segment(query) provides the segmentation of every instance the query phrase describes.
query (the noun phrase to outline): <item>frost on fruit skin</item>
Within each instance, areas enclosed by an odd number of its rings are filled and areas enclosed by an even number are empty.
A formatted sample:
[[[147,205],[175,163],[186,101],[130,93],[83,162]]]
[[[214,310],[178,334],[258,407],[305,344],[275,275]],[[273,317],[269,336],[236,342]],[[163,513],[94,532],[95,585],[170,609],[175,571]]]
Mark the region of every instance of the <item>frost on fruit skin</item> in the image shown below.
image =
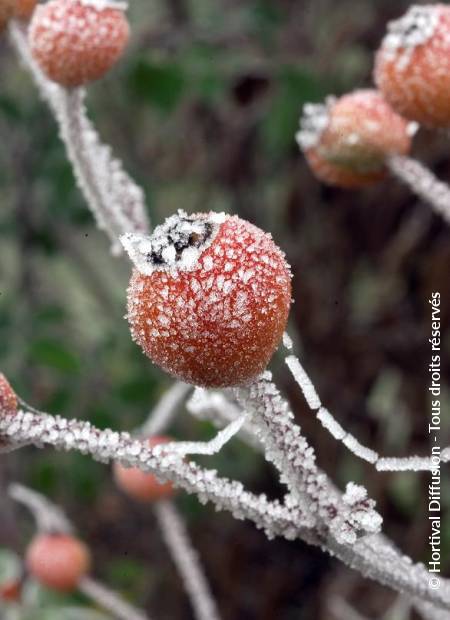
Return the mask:
[[[172,482],[160,482],[154,474],[145,472],[138,468],[127,468],[119,463],[114,463],[113,469],[113,473],[116,484],[123,492],[135,499],[142,502],[151,502],[172,498],[175,492]],[[172,441],[169,437],[161,436],[149,438],[147,442],[150,447],[170,442]]]
[[[291,300],[291,273],[283,253],[275,244],[270,235],[238,217],[212,213],[189,216],[181,211],[155,230],[151,238],[129,235],[121,239],[136,266],[128,290],[128,317],[133,338],[153,361],[171,374],[188,383],[206,387],[220,387],[240,385],[252,380],[264,370],[280,341],[287,321]]]
[[[388,24],[388,31],[376,56],[374,80],[386,99],[395,110],[407,118],[432,128],[445,127],[450,126],[450,7],[443,4],[421,6],[411,6],[403,17]]]
[[[28,548],[26,555],[26,566],[35,579],[45,586],[58,591],[69,592],[75,589],[80,581],[89,571],[91,562],[89,550],[82,542],[71,536],[58,534],[40,534],[35,537]]]
[[[377,91],[368,89],[355,91],[340,98],[329,97],[324,104],[305,104],[296,139],[300,147],[304,152],[310,166],[317,177],[325,183],[350,188],[368,185],[379,181],[386,173],[385,161],[388,156],[396,154],[404,155],[409,152],[415,127],[396,114]]]
[[[29,43],[32,55],[48,78],[66,87],[80,86],[100,78],[112,67],[121,56],[129,37],[129,26],[121,8],[105,3],[91,3],[81,0],[50,0],[49,3],[37,6],[30,24],[29,35]]]

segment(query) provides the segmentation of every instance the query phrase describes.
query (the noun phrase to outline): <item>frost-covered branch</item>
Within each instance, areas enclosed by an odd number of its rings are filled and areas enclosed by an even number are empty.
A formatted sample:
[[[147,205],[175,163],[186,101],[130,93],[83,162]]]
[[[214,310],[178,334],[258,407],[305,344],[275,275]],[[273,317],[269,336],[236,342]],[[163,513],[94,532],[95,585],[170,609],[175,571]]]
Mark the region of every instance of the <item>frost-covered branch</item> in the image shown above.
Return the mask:
[[[450,189],[447,184],[437,179],[434,174],[418,161],[411,158],[399,156],[391,156],[387,162],[390,172],[404,183],[418,196],[426,202],[445,220],[447,224],[450,224]]]
[[[291,355],[286,358],[286,363],[299,386],[307,403],[325,429],[336,439],[341,442],[357,457],[372,464],[379,471],[429,471],[435,469],[438,465],[435,459],[428,457],[413,456],[404,458],[392,457],[382,457],[374,450],[362,445],[358,440],[341,426],[327,409],[323,407],[314,385],[296,356]],[[450,447],[441,451],[440,461],[447,463],[450,459]]]
[[[88,423],[74,420],[69,421],[57,416],[20,411],[14,415],[0,417],[0,432],[6,439],[33,444],[39,447],[50,445],[63,450],[76,450],[103,462],[119,461],[126,466],[139,468],[153,473],[163,480],[171,479],[177,486],[197,495],[201,502],[212,502],[216,508],[230,511],[236,518],[252,520],[257,527],[264,530],[269,537],[282,536],[288,539],[300,538],[309,543],[317,545],[362,574],[396,590],[427,601],[450,611],[450,587],[448,581],[442,578],[440,590],[430,590],[428,583],[429,575],[423,564],[413,564],[411,559],[401,553],[382,535],[363,536],[351,544],[340,542],[324,527],[312,529],[311,511],[305,514],[304,507],[295,502],[290,495],[286,496],[284,506],[276,501],[270,501],[263,495],[257,496],[245,490],[242,484],[218,477],[215,471],[203,469],[191,462],[186,463],[177,455],[164,454],[157,458],[153,449],[147,445],[131,438],[129,434],[97,429]],[[350,486],[350,492],[347,496],[347,503],[356,499],[361,490]],[[362,511],[359,516],[363,518],[366,512]]]
[[[87,117],[84,104],[85,92],[83,88],[67,90],[49,81],[43,74],[30,54],[24,26],[13,21],[10,26],[11,41],[24,65],[30,72],[43,98],[47,102],[59,125],[61,137],[65,144],[68,156],[72,164],[77,182],[100,228],[106,231],[112,242],[114,253],[121,253],[121,246],[118,241],[119,236],[127,232],[146,232],[150,229],[146,212],[144,195],[140,187],[136,185],[124,170],[120,161],[113,157],[110,147],[102,144],[92,124]]]
[[[265,447],[265,456],[279,470],[281,481],[286,484],[292,497],[306,510],[314,528],[319,534],[319,538],[331,536],[338,541],[349,544],[354,543],[361,534],[375,533],[379,531],[382,521],[380,516],[374,509],[374,502],[368,498],[365,489],[351,483],[347,487],[346,493],[342,496],[329,481],[326,475],[318,470],[313,449],[302,435],[300,427],[295,424],[293,415],[288,405],[272,382],[270,373],[266,373],[247,387],[236,389],[237,398],[248,413],[259,438]]]
[[[308,523],[301,508],[294,505],[283,505],[276,501],[270,501],[263,495],[257,496],[246,491],[241,483],[219,477],[214,470],[203,469],[192,462],[185,462],[179,455],[164,453],[156,456],[157,446],[152,448],[148,444],[132,438],[128,433],[119,433],[109,430],[101,431],[85,421],[68,420],[61,417],[22,411],[12,416],[0,417],[0,434],[10,441],[29,444],[39,447],[50,446],[64,450],[76,450],[84,454],[88,454],[100,462],[120,461],[124,466],[135,467],[153,473],[163,480],[170,480],[188,492],[197,495],[202,503],[211,502],[218,508],[229,511],[238,519],[248,519],[254,522],[257,527],[264,530],[269,537],[282,536],[291,539],[305,535]]]
[[[80,582],[78,588],[82,593],[110,613],[119,620],[149,620],[149,615],[133,607],[120,597],[114,591],[109,589],[103,584],[89,577],[84,577]]]
[[[197,620],[219,620],[220,616],[208,584],[203,572],[197,552],[192,546],[186,531],[185,526],[173,503],[169,501],[160,501],[155,504],[154,510],[164,539],[176,565],[192,604]]]
[[[217,390],[207,390],[203,388],[196,388],[186,405],[187,411],[200,420],[206,420],[212,423],[217,427],[222,428],[239,418],[242,414],[242,410],[223,393]],[[237,435],[246,443],[260,452],[263,452],[263,447],[255,434],[255,430],[247,419]]]

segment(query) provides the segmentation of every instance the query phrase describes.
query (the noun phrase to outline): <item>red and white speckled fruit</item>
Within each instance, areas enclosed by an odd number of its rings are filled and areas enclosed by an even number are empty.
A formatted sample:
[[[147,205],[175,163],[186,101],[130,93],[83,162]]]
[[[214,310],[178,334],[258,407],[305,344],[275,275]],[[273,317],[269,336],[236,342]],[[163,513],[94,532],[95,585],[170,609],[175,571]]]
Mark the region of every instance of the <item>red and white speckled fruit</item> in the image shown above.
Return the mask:
[[[434,128],[450,126],[450,7],[443,4],[412,6],[403,17],[390,23],[388,27],[388,31],[376,56],[374,78],[378,87],[394,109],[407,118],[429,127]]]
[[[47,3],[37,6],[30,24],[29,33],[29,43],[32,54],[44,73],[52,80],[66,87],[76,87],[101,78],[120,58],[129,38],[129,26],[122,10],[103,0],[51,0]]]
[[[394,112],[379,93],[374,90],[359,90],[336,99],[329,97],[325,104],[307,104],[304,108],[304,113],[297,136],[298,144],[303,151],[313,172],[322,181],[331,185],[349,188],[369,185],[382,179],[386,172],[385,161],[389,155],[404,155],[409,152],[411,145],[411,135],[415,132],[413,125]]]
[[[15,0],[15,8],[14,13],[17,18],[21,19],[25,19],[25,20],[30,18],[37,4],[37,0]]]
[[[82,542],[72,536],[57,534],[40,534],[35,537],[28,548],[26,555],[26,566],[32,576],[42,584],[52,589],[65,592],[73,591],[77,586],[79,582],[89,571],[91,562],[89,550]]]
[[[126,468],[118,463],[115,463],[113,467],[113,473],[116,484],[122,491],[134,499],[144,502],[151,502],[166,499],[170,499],[174,494],[173,484],[170,482],[160,483],[154,474],[144,472],[137,468]],[[155,437],[149,438],[148,442],[151,447],[172,441],[169,437]]]
[[[200,386],[219,387],[240,385],[249,382],[264,370],[278,345],[286,325],[291,301],[291,274],[283,253],[275,244],[270,235],[238,217],[212,213],[190,215],[180,212],[155,229],[151,237],[124,235],[122,241],[136,267],[132,276],[128,292],[128,318],[134,339],[154,362],[171,374],[186,382]]]
[[[0,372],[0,414],[9,415],[16,413],[18,406],[17,397],[14,391],[4,375]]]
[[[14,15],[15,5],[15,0],[0,0],[0,34],[4,30],[10,18]]]

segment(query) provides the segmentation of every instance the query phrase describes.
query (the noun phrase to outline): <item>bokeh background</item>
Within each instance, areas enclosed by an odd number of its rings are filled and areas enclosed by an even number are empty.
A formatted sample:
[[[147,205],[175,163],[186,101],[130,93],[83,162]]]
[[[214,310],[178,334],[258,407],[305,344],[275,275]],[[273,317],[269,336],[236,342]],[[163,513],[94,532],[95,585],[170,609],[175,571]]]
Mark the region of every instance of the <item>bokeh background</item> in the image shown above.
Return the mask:
[[[404,12],[409,2],[385,0],[131,0],[129,13],[134,35],[126,57],[108,77],[90,89],[89,108],[103,139],[111,144],[147,194],[149,213],[155,225],[180,207],[190,212],[213,209],[233,212],[272,232],[293,265],[295,301],[290,328],[303,361],[329,410],[360,440],[385,455],[426,454],[428,447],[429,295],[438,289],[443,299],[443,384],[450,373],[450,234],[444,223],[393,178],[363,191],[344,191],[323,187],[314,178],[293,141],[302,104],[370,85],[373,55],[388,21]],[[145,358],[131,340],[124,316],[129,263],[110,255],[107,240],[97,230],[77,188],[51,116],[3,37],[0,46],[0,366],[23,398],[39,409],[89,420],[98,426],[130,431],[141,422],[171,381]],[[28,449],[0,459],[0,545],[22,551],[34,528],[29,517],[6,499],[5,488],[12,479],[28,484],[62,504],[95,555],[95,574],[158,618],[189,619],[192,611],[158,532],[151,509],[133,504],[115,490],[108,468],[80,455]],[[359,577],[322,553],[299,542],[269,541],[249,523],[237,522],[183,494],[177,499],[204,562],[224,620],[334,620],[333,597],[338,593],[369,618],[381,618],[396,597],[390,591]],[[385,531],[414,559],[428,561],[427,474],[375,473],[327,436],[313,419],[280,358],[271,364],[279,385],[290,399],[298,420],[317,452],[319,463],[342,487],[350,480],[364,483],[385,517]],[[272,468],[249,448],[235,440],[220,455],[206,462],[224,474],[241,480],[253,490],[280,498],[282,491]],[[413,151],[443,179],[450,179],[449,137],[421,131]],[[180,412],[170,432],[177,438],[209,438],[213,428]],[[450,568],[450,481],[443,475],[443,569]],[[442,398],[443,445],[449,438],[449,390],[444,387]],[[67,603],[67,598],[45,595],[55,605]]]

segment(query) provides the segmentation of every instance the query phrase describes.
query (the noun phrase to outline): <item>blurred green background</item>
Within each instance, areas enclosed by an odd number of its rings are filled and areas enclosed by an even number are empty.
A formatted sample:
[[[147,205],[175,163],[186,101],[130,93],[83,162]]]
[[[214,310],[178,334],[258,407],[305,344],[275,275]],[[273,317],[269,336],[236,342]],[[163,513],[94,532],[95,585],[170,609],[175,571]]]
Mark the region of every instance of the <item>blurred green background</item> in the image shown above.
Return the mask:
[[[131,1],[129,14],[134,36],[125,59],[108,77],[90,89],[88,107],[103,139],[111,144],[135,179],[144,187],[154,225],[176,210],[223,210],[235,213],[272,232],[293,265],[295,303],[290,324],[297,348],[326,405],[359,439],[385,455],[425,454],[428,448],[429,294],[439,289],[443,300],[443,377],[450,375],[450,238],[448,228],[394,179],[366,190],[349,192],[327,188],[315,181],[293,139],[302,103],[370,85],[373,55],[388,22],[410,5],[402,0],[169,0]],[[129,263],[111,256],[106,238],[98,232],[77,188],[51,116],[3,37],[0,42],[0,365],[22,398],[39,409],[88,420],[100,427],[131,430],[142,421],[171,381],[145,358],[131,340],[124,316]],[[32,522],[3,496],[11,479],[28,484],[62,504],[94,551],[96,575],[159,618],[191,618],[191,610],[149,510],[129,503],[114,489],[108,468],[79,455],[28,449],[0,459],[0,545],[22,550],[32,531]],[[261,533],[182,494],[178,500],[205,565],[225,620],[331,620],[330,600],[337,591],[369,617],[379,618],[395,597],[391,592],[364,580],[302,542],[267,541]],[[300,424],[317,450],[319,464],[343,486],[348,480],[363,481],[385,517],[386,530],[410,556],[427,561],[427,474],[376,474],[331,440],[317,425],[279,359],[272,364],[279,385],[290,398]],[[236,440],[210,462],[222,473],[243,480],[252,490],[278,497],[283,493],[270,466]],[[449,137],[421,132],[415,142],[415,154],[443,178],[450,178]],[[213,428],[181,414],[171,429],[174,437],[208,438]],[[443,477],[443,558],[450,556],[450,482]],[[449,390],[443,386],[443,443],[449,440]]]

